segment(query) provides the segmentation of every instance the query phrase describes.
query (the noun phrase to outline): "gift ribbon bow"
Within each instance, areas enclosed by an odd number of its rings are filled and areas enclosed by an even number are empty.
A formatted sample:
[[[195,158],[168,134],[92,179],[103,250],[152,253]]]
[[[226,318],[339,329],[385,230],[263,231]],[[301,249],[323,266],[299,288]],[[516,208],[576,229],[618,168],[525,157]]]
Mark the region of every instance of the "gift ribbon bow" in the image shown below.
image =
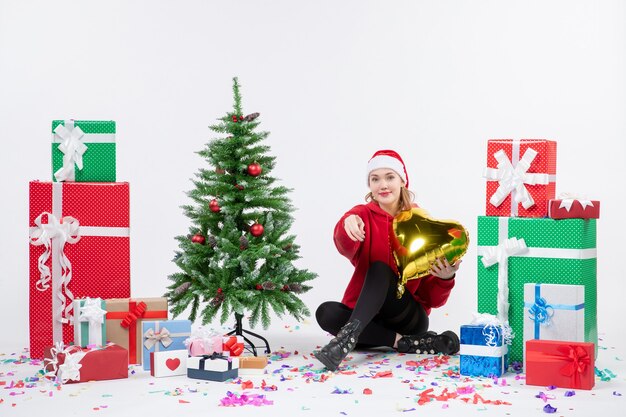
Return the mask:
[[[523,253],[528,250],[524,239],[511,237],[505,240],[497,246],[485,248],[483,253],[482,260],[483,265],[487,268],[498,263],[498,315],[497,317],[503,325],[508,323],[508,312],[509,308],[508,295],[508,257]]]
[[[561,202],[558,208],[565,208],[568,213],[570,211],[574,201],[579,201],[584,211],[588,207],[594,207],[593,203],[591,200],[568,193],[564,193],[559,196]]]
[[[560,373],[565,376],[572,377],[578,376],[586,371],[586,368],[590,366],[591,360],[585,349],[580,346],[572,346],[570,345],[557,348],[563,355],[564,359],[568,362],[561,368]]]
[[[239,356],[244,350],[244,344],[240,342],[237,342],[237,337],[235,336],[230,336],[223,344],[223,350],[228,353],[229,351],[232,356]]]
[[[61,281],[62,291],[57,291],[57,296],[61,301],[60,309],[55,313],[61,323],[69,323],[71,319],[72,304],[74,297],[68,286],[72,277],[72,267],[69,259],[64,252],[64,247],[66,243],[74,244],[80,240],[80,225],[78,220],[70,216],[65,216],[59,221],[56,216],[47,212],[42,212],[34,221],[36,227],[30,230],[30,244],[36,246],[43,245],[45,250],[38,259],[38,268],[40,272],[40,277],[36,284],[36,289],[40,291],[45,291],[50,288],[51,274],[50,268],[45,264],[52,253],[53,258],[58,257],[61,268]],[[56,238],[57,243],[53,248],[52,243],[52,238]],[[47,223],[42,223],[45,215],[47,218]],[[70,300],[66,304],[66,297]]]
[[[485,338],[486,346],[492,347],[499,346],[498,340],[500,335],[502,339],[502,345],[509,345],[512,343],[513,333],[510,325],[494,315],[486,313],[479,314],[474,312],[474,318],[470,324],[484,326],[482,333]]]
[[[483,175],[487,180],[498,181],[499,185],[495,193],[491,196],[490,201],[492,205],[497,207],[501,205],[510,193],[515,204],[521,203],[524,208],[527,209],[535,204],[533,199],[525,185],[543,185],[548,184],[550,179],[548,174],[544,173],[527,173],[538,152],[531,148],[527,148],[522,157],[515,165],[509,160],[504,150],[499,150],[493,155],[498,163],[496,168],[486,168]]]
[[[81,326],[82,321],[88,323],[89,336],[91,340],[90,343],[93,343],[97,345],[101,345],[107,341],[102,339],[102,327],[107,312],[101,306],[102,303],[100,299],[96,299],[86,298],[83,305],[79,307],[77,322],[75,322],[74,326]]]
[[[59,125],[54,129],[54,133],[61,138],[61,142],[57,148],[63,153],[63,166],[53,174],[58,182],[64,181],[75,181],[75,166],[82,171],[83,165],[83,155],[86,151],[87,147],[82,141],[84,133],[80,127],[74,125],[74,120],[65,121],[65,125]]]
[[[149,350],[153,347],[160,342],[166,349],[173,341],[170,336],[170,332],[167,328],[163,327],[157,333],[151,328],[147,330],[144,334],[145,341],[144,342],[144,346]]]
[[[123,328],[128,328],[135,323],[139,319],[143,317],[147,309],[146,302],[141,301],[136,303],[135,307],[130,311],[128,313],[122,320],[120,324]]]
[[[107,311],[101,308],[101,301],[97,299],[86,298],[84,301],[84,305],[80,307],[79,316],[78,320],[82,322],[89,322],[90,326],[91,325],[101,326],[104,321]]]
[[[64,384],[71,380],[76,381],[80,381],[80,369],[83,365],[79,363],[88,352],[76,347],[77,346],[68,346],[65,350],[62,342],[58,342],[51,350],[52,358],[44,358],[44,365],[46,368],[50,367],[51,371],[47,372],[46,376],[50,377],[57,376],[63,385]],[[64,363],[59,365],[58,354],[64,354]]]
[[[554,314],[554,310],[552,306],[542,297],[537,294],[536,295],[534,304],[530,307],[528,311],[530,319],[531,319],[537,324],[548,326],[552,317]]]
[[[225,356],[220,353],[215,352],[210,355],[202,355],[200,360],[199,361],[199,366],[200,370],[204,370],[205,368],[205,361],[208,360],[213,360],[217,359],[226,360],[228,363],[228,370],[232,370],[232,359],[229,357]]]

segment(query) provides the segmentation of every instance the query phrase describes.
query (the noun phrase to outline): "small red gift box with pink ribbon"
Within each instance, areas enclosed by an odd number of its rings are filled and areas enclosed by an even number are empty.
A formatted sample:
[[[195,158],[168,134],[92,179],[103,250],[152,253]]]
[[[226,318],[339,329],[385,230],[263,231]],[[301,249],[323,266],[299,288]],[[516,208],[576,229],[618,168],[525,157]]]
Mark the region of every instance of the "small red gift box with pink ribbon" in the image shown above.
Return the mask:
[[[544,340],[535,339],[526,341],[526,360],[525,364],[527,385],[548,386],[555,386],[561,388],[583,389],[588,390],[594,388],[595,378],[595,360],[594,355],[595,347],[594,343]]]

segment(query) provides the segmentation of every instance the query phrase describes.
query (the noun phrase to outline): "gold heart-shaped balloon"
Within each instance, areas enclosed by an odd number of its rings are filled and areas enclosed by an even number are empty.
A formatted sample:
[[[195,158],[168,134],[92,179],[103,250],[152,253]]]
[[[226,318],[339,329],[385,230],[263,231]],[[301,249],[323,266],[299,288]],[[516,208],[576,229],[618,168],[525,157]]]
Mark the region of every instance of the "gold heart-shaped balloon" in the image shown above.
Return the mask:
[[[394,219],[393,226],[394,233],[397,240],[394,245],[394,254],[400,273],[401,281],[398,285],[399,296],[404,290],[404,285],[409,280],[421,278],[429,274],[429,270],[432,264],[436,259],[444,257],[452,264],[459,260],[466,253],[469,243],[469,237],[467,231],[460,223],[450,220],[437,220],[430,217],[426,211],[420,208],[415,208],[400,212]]]

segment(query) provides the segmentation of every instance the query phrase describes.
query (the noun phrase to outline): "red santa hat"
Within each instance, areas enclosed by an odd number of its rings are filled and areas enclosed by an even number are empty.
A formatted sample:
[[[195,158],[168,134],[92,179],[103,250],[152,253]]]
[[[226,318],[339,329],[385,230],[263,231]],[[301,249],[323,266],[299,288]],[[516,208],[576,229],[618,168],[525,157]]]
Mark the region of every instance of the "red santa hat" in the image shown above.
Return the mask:
[[[391,169],[397,173],[404,182],[404,185],[407,189],[409,185],[409,180],[405,165],[400,155],[396,152],[392,150],[379,150],[373,154],[367,165],[367,183],[369,186],[369,174],[376,169],[385,168]]]

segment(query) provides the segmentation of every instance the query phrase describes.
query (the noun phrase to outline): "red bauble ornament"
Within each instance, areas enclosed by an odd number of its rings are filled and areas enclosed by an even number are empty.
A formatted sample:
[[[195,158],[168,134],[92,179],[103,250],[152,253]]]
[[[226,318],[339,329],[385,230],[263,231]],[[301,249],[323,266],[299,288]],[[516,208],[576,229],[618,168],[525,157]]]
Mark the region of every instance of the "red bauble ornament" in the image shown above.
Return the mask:
[[[217,290],[217,294],[222,294],[223,291],[222,288],[218,288]]]
[[[253,236],[257,237],[261,236],[264,232],[264,228],[261,224],[257,223],[254,223],[250,228],[250,232]]]
[[[213,212],[218,212],[220,211],[220,207],[218,201],[215,199],[214,199],[210,201],[209,206],[210,210]]]
[[[236,188],[239,190],[244,190],[244,186],[240,185],[241,184],[236,184],[235,187]]]
[[[284,285],[282,288],[282,291],[287,292],[289,291],[289,287],[288,285]]]
[[[236,123],[237,121],[238,123],[238,117],[235,115],[232,116],[232,121]]]
[[[202,234],[198,233],[193,236],[192,235],[191,242],[199,244],[204,245],[206,241],[205,237]]]
[[[256,162],[252,163],[253,164],[248,165],[247,170],[248,174],[254,177],[260,176],[259,175],[262,173],[262,169],[261,165]]]
[[[263,286],[261,284],[257,284],[255,288],[257,289],[255,290],[263,290]]]

